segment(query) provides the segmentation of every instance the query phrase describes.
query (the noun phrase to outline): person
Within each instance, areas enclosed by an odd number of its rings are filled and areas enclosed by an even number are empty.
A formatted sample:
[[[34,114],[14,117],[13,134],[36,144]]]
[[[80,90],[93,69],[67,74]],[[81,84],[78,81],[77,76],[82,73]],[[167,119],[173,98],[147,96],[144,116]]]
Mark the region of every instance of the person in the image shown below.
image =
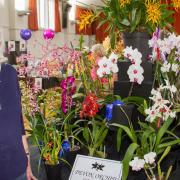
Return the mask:
[[[21,100],[19,87],[18,83],[17,74],[15,68],[8,64],[4,63],[3,59],[0,59],[0,180],[36,180],[32,173],[30,163],[30,159],[27,140],[26,139],[24,127],[22,118],[21,105]]]

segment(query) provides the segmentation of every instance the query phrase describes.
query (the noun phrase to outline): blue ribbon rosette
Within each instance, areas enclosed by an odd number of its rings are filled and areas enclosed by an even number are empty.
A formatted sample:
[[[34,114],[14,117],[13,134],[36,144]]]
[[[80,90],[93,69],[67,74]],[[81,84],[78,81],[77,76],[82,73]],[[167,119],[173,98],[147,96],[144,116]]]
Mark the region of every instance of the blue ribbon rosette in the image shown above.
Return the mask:
[[[115,101],[110,104],[107,104],[106,107],[106,117],[105,117],[107,121],[113,120],[112,119],[112,114],[113,108],[115,105],[119,106],[123,106],[124,104],[122,101],[118,100]]]
[[[68,140],[64,140],[62,144],[62,147],[59,153],[59,157],[62,157],[64,154],[65,153],[70,151],[71,147],[70,142]]]

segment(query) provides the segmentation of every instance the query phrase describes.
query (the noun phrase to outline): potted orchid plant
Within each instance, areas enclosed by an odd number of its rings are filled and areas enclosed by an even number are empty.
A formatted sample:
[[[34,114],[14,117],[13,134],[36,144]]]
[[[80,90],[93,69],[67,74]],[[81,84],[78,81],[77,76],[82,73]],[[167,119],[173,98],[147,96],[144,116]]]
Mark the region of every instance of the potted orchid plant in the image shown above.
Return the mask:
[[[172,16],[174,12],[173,10],[167,7],[172,7],[179,8],[177,2],[173,0],[171,4],[168,4],[167,1],[153,0],[102,0],[102,5],[95,8],[97,9],[87,14],[85,13],[81,15],[80,24],[81,29],[86,28],[86,26],[92,23],[93,21],[98,20],[98,27],[106,23],[107,27],[106,31],[110,32],[109,33],[112,48],[114,48],[117,42],[116,41],[118,35],[119,37],[119,32],[122,32],[125,46],[133,46],[133,48],[138,48],[139,51],[143,53],[143,61],[147,60],[149,53],[150,55],[150,50],[148,46],[148,41],[150,38],[151,33],[155,31],[156,27],[171,29],[172,31],[172,26],[173,18]]]
[[[70,168],[71,167],[69,163],[61,156],[62,152],[65,148],[63,142],[64,144],[64,138],[62,133],[58,130],[56,122],[51,121],[51,122],[45,121],[47,120],[43,118],[43,115],[39,115],[37,118],[30,122],[31,124],[31,130],[29,131],[31,135],[30,138],[35,142],[34,144],[38,146],[40,152],[39,165],[43,162],[44,162],[45,167],[47,176],[49,180],[64,179],[62,175],[63,169],[62,167],[66,166]]]
[[[89,93],[85,98],[82,104],[82,107],[80,113],[80,121],[83,122],[84,122],[84,127],[80,137],[76,136],[75,137],[87,151],[89,156],[94,156],[98,157],[105,158],[106,156],[104,145],[105,139],[108,133],[108,128],[105,120],[102,119],[101,116],[98,115],[98,113],[100,109],[100,104],[99,104],[97,96],[95,94]]]
[[[57,113],[56,119],[56,123],[64,138],[62,145],[61,157],[62,157],[66,159],[66,154],[71,154],[69,153],[77,151],[81,148],[77,143],[74,137],[74,136],[78,136],[82,131],[83,129],[84,128],[80,126],[80,123],[82,123],[82,121],[78,121],[78,115],[80,110],[79,105],[80,101],[83,97],[83,94],[76,91],[76,87],[75,80],[74,76],[67,76],[69,77],[63,79],[60,84],[61,90],[62,88],[60,102],[61,100],[61,106]]]
[[[180,138],[175,135],[174,136],[173,130],[171,130],[170,126],[174,120],[169,117],[164,123],[161,127],[157,128],[157,127],[156,123],[152,123],[148,124],[140,121],[139,120],[140,130],[136,131],[134,130],[133,126],[129,127],[117,124],[112,124],[112,125],[120,128],[119,132],[123,131],[130,138],[132,142],[129,146],[122,162],[123,162],[123,175],[122,179],[125,180],[128,176],[129,172],[129,168],[131,165],[132,169],[132,170],[139,171],[142,169],[144,169],[148,179],[150,180],[156,177],[156,173],[155,169],[158,168],[158,174],[159,178],[163,178],[163,174],[160,169],[160,163],[162,160],[162,158],[160,158],[158,164],[154,163],[156,157],[160,157],[162,155],[163,158],[170,151],[169,146],[173,146],[180,143]],[[122,142],[122,132],[120,137],[118,132],[118,140]],[[168,171],[167,176],[168,178],[172,168],[173,167],[170,167]],[[165,152],[165,154],[162,153]]]
[[[164,28],[168,28],[172,29],[171,24],[173,20],[172,15],[173,11],[167,8],[168,6],[167,1],[163,1],[157,0],[153,1],[149,0],[111,0],[101,0],[105,4],[101,7],[100,7],[98,12],[104,15],[99,25],[105,24],[103,23],[108,23],[107,29],[110,35],[112,47],[116,45],[115,36],[119,34],[113,32],[123,32],[123,37],[125,46],[132,46],[138,48],[139,51],[143,53],[143,60],[145,60],[149,54],[148,43],[150,36],[148,33],[151,34],[157,27]],[[175,6],[177,3],[173,3],[169,6]]]
[[[103,86],[109,90],[110,90],[111,95],[112,93],[112,92],[114,80],[113,78],[114,78],[113,74],[116,74],[118,72],[118,68],[117,64],[118,60],[118,56],[114,53],[111,53],[109,57],[107,57],[105,56],[100,59],[99,58],[97,69],[97,75],[101,80]]]
[[[179,75],[178,47],[179,38],[174,35],[171,35],[163,40],[158,40],[150,41],[150,43],[154,42],[154,48],[153,55],[154,59],[159,59],[157,62],[155,79],[158,83],[156,84],[159,86],[151,91],[150,103],[149,108],[146,102],[144,102],[142,107],[144,110],[144,115],[146,115],[146,121],[149,123],[139,122],[140,130],[136,131],[134,130],[133,126],[128,127],[122,125],[112,124],[120,128],[120,132],[124,131],[127,135],[133,142],[129,147],[123,161],[124,168],[123,179],[127,178],[129,170],[129,166],[131,166],[133,170],[138,171],[144,169],[148,179],[152,179],[158,177],[159,179],[168,178],[173,167],[170,166],[166,176],[161,172],[160,164],[162,160],[168,153],[171,147],[180,143],[180,138],[176,134],[176,128],[171,128],[172,124],[176,122],[177,113],[178,113],[177,105],[178,99],[176,99],[178,87],[176,83],[176,79]],[[155,164],[155,157],[159,158],[158,164]],[[118,138],[121,143],[122,139],[119,136]],[[170,48],[164,49],[169,44]],[[175,41],[169,41],[173,37]],[[123,135],[121,133],[117,135]],[[133,156],[135,158],[132,160]]]
[[[122,32],[132,32],[137,31],[141,32],[143,31],[147,31],[147,30],[152,33],[155,29],[158,26],[162,28],[169,25],[172,21],[171,16],[173,13],[173,11],[167,9],[168,3],[165,1],[162,2],[158,0],[154,1],[142,0],[144,1],[138,0],[133,1],[131,0],[103,0],[104,6],[100,7],[100,12],[103,12],[105,17],[104,18],[103,22],[109,22],[109,28],[111,33],[116,31],[114,30],[118,30]],[[175,2],[174,4],[173,2],[172,6],[176,6]]]
[[[131,48],[133,47],[126,47],[123,51],[124,57],[130,60],[129,66],[127,72],[129,79],[131,85],[129,89],[129,94],[127,89],[127,97],[123,99],[121,99],[121,102],[116,104],[116,101],[112,103],[107,105],[107,112],[110,112],[106,115],[111,117],[106,119],[108,120],[110,124],[113,123],[117,123],[129,126],[131,126],[131,121],[132,113],[135,107],[134,105],[138,105],[139,106],[142,102],[143,104],[144,99],[139,97],[132,97],[132,92],[135,84],[141,85],[144,79],[144,78],[143,74],[144,70],[141,65],[142,61],[142,54],[136,49]],[[128,80],[126,83],[129,84]]]
[[[169,99],[173,104],[173,106],[176,112],[179,112],[180,102],[179,96],[179,92],[178,90],[180,86],[179,82],[180,72],[180,65],[179,61],[180,53],[179,51],[180,47],[179,45],[180,41],[180,36],[176,36],[174,33],[165,35],[165,39],[160,39],[161,35],[161,32],[157,33],[156,31],[149,43],[150,45],[153,49],[152,57],[152,61],[156,64],[155,79],[157,83],[160,86],[161,90],[163,85],[166,92],[164,92],[164,97],[168,97]]]
[[[114,79],[118,71],[118,67],[117,64],[119,56],[113,52],[112,53],[108,53],[105,49],[102,44],[96,44],[94,45],[93,45],[90,51],[84,51],[80,48],[80,50],[82,50],[80,61],[77,66],[76,70],[76,74],[79,79],[81,80],[84,93],[87,94],[91,92],[102,98],[109,93],[113,94],[112,93]],[[81,41],[80,46],[81,48],[82,47],[82,43]]]

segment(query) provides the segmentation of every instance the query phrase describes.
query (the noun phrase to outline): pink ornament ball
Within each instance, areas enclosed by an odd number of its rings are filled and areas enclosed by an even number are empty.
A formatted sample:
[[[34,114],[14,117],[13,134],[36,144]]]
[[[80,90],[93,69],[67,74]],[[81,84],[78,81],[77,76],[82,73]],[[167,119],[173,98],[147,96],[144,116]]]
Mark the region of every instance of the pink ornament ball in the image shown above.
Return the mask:
[[[55,34],[55,32],[51,29],[46,29],[45,31],[44,29],[43,35],[45,40],[52,40],[54,38]]]

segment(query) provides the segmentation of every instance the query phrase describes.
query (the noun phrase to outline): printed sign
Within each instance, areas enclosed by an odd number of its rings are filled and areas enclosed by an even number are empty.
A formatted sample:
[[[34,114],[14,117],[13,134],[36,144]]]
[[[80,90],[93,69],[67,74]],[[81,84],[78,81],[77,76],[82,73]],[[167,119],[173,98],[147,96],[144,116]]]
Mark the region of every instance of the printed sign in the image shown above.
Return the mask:
[[[42,78],[35,78],[35,87],[38,89],[42,89]]]
[[[11,51],[15,51],[15,41],[8,41],[8,50]]]
[[[121,180],[122,174],[122,164],[120,161],[116,161],[98,158],[92,157],[87,156],[77,155],[69,180]]]
[[[20,41],[20,51],[26,51],[27,47],[26,48],[26,43],[24,41]]]

